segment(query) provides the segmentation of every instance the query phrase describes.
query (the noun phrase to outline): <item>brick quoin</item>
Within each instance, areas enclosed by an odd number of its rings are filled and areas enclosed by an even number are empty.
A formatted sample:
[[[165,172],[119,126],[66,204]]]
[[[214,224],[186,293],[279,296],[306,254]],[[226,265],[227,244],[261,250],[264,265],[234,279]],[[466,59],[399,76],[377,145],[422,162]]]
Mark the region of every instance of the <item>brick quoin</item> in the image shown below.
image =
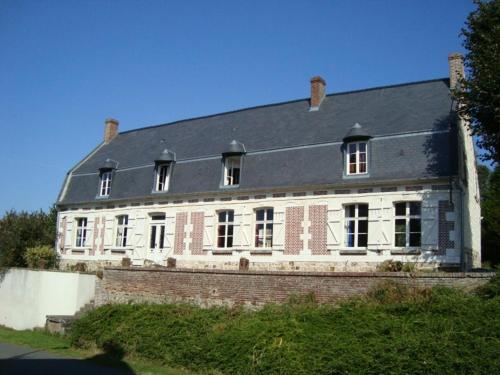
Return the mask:
[[[203,255],[203,242],[204,220],[204,212],[192,212],[191,215],[191,223],[193,227],[191,233],[191,237],[190,250],[192,255]]]
[[[308,244],[311,251],[312,255],[328,255],[327,246],[327,205],[313,205],[309,207],[309,220],[311,224],[309,228],[309,232],[311,236]]]
[[[100,218],[98,217],[96,217],[94,221],[93,233],[92,246],[90,250],[89,251],[89,255],[95,255],[95,254],[97,247],[97,239],[99,238],[98,227],[98,226],[100,222]]]
[[[102,226],[100,234],[100,253],[103,254],[104,254],[104,247],[105,229],[105,225],[106,223],[105,216],[102,216],[101,218]]]
[[[187,212],[178,212],[176,215],[175,233],[174,242],[174,255],[182,255],[184,248],[184,241],[186,236],[185,231],[185,226],[187,223]]]
[[[65,245],[65,238],[67,227],[67,219],[65,216],[62,220],[61,225],[62,229],[61,227],[62,232],[60,232],[60,242],[59,246],[61,254],[65,254],[65,252],[66,252],[64,247]]]
[[[285,234],[285,243],[284,254],[289,255],[291,254],[296,255],[300,254],[300,253],[303,248],[303,240],[300,238],[303,233],[303,228],[302,224],[304,220],[304,206],[298,206],[294,207],[286,207]]]

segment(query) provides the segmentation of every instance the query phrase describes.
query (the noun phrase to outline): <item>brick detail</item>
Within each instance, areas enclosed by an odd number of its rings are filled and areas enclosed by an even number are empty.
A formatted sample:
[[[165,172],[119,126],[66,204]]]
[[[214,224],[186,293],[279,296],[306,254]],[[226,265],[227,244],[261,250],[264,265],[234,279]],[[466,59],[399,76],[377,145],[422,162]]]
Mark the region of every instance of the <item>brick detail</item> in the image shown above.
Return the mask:
[[[187,212],[178,212],[176,215],[175,233],[174,240],[174,255],[182,255],[185,246],[184,243],[186,235],[185,230],[185,226],[187,223],[187,216],[188,216]]]
[[[65,247],[65,242],[67,227],[67,219],[65,216],[61,221],[61,228],[59,242],[59,249],[61,254],[65,254],[66,252],[64,245]]]
[[[203,255],[203,242],[204,220],[204,212],[192,212],[191,215],[191,222],[192,226],[191,237],[190,250],[192,255]]]
[[[381,187],[381,192],[395,192],[399,189],[396,187]]]
[[[203,202],[214,202],[215,200],[215,198],[205,198],[204,197]]]
[[[284,254],[289,255],[296,255],[300,253],[303,248],[303,241],[300,236],[304,234],[304,230],[302,225],[304,220],[304,206],[297,206],[293,207],[286,207],[285,234],[285,243]]]
[[[90,250],[89,251],[89,255],[91,256],[95,255],[98,246],[97,243],[97,239],[99,238],[98,227],[98,226],[100,222],[100,218],[98,217],[97,216],[94,220],[93,235],[92,246]]]
[[[241,196],[237,197],[237,200],[248,200],[249,198],[249,196]]]
[[[268,197],[264,194],[259,194],[261,195],[256,195],[255,194],[254,199],[264,199]]]
[[[337,194],[349,194],[352,192],[348,189],[338,189],[334,191],[336,195]]]
[[[295,197],[297,197],[306,196],[306,192],[294,192],[293,195]]]
[[[359,189],[358,192],[359,193],[371,193],[373,192],[373,188],[361,188],[363,189]]]
[[[438,234],[439,232],[438,241],[438,255],[446,255],[446,249],[455,249],[455,241],[450,240],[450,232],[455,229],[455,225],[454,221],[448,221],[446,218],[446,214],[454,211],[452,206],[449,201],[445,200],[439,202],[439,214],[438,212],[439,220],[439,225]]]
[[[327,195],[328,193],[327,191],[323,190],[319,191],[315,191],[314,190],[313,195]]]
[[[312,223],[309,227],[309,233],[311,236],[308,245],[311,251],[312,255],[328,255],[327,246],[327,205],[313,205],[309,207],[309,221]]]
[[[104,245],[105,231],[105,227],[106,223],[105,216],[102,216],[101,218],[102,226],[100,234],[100,244],[99,249],[101,254],[104,254]]]
[[[286,197],[286,193],[273,193],[272,197],[273,196],[275,198]]]
[[[405,189],[407,191],[419,191],[423,190],[423,187],[418,185],[414,186],[406,186]]]
[[[188,203],[198,203],[199,201],[199,199],[192,199],[188,200]]]
[[[175,200],[174,199],[173,204],[181,204],[185,201],[181,200]]]

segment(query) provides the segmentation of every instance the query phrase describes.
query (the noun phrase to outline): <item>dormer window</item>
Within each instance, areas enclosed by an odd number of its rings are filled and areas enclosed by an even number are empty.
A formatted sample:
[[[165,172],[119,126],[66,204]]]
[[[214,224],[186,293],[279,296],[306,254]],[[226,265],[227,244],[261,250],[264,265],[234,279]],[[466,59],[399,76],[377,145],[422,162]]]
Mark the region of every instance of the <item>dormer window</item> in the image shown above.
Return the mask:
[[[349,176],[356,175],[368,175],[368,154],[369,140],[371,137],[362,127],[359,123],[356,123],[349,131],[343,139],[345,146],[345,175]]]
[[[347,156],[346,160],[347,164],[346,169],[348,175],[363,174],[367,173],[367,142],[356,142],[354,143],[349,143],[347,146]]]
[[[154,191],[161,192],[168,191],[171,172],[174,163],[176,159],[175,153],[165,148],[160,155],[155,159],[156,168],[155,169],[155,180]]]
[[[222,186],[238,186],[240,182],[242,163],[243,156],[246,152],[245,146],[240,142],[233,140],[228,146],[226,150],[222,153],[223,159],[223,173]]]
[[[100,190],[100,196],[104,197],[109,196],[111,187],[112,175],[112,171],[106,171],[101,173]]]
[[[239,185],[240,179],[241,160],[241,156],[233,156],[229,157],[226,157],[224,163],[224,185],[227,186],[235,185]]]
[[[168,190],[169,180],[170,168],[170,164],[160,164],[157,166],[156,173],[156,191],[166,191]]]

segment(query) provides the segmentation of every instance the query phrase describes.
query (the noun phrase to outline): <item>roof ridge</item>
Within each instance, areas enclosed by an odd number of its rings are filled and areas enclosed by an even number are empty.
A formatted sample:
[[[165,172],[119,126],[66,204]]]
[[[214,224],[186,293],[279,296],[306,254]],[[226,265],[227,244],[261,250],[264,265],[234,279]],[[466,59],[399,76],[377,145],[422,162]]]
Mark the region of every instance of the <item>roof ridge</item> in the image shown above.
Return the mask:
[[[282,105],[309,100],[311,98],[307,97],[306,98],[296,99],[286,101],[248,107],[207,115],[183,119],[161,124],[147,126],[119,132],[118,135],[144,130],[173,125],[195,120],[199,120],[246,111],[256,109]],[[449,81],[449,77],[442,77],[444,78],[439,78],[417,81],[373,87],[362,89],[346,91],[335,93],[326,94],[327,97],[350,94],[377,90],[401,87],[428,83],[442,81]]]

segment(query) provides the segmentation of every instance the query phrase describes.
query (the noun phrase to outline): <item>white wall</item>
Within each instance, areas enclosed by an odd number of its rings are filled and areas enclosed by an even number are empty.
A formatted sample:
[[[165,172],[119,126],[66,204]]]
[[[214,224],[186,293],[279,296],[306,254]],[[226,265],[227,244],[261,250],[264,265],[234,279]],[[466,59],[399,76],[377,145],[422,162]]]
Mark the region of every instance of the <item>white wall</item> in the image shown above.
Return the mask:
[[[19,330],[45,326],[46,315],[72,315],[84,305],[94,298],[96,275],[51,271],[41,271],[11,268],[0,272],[0,325]]]

